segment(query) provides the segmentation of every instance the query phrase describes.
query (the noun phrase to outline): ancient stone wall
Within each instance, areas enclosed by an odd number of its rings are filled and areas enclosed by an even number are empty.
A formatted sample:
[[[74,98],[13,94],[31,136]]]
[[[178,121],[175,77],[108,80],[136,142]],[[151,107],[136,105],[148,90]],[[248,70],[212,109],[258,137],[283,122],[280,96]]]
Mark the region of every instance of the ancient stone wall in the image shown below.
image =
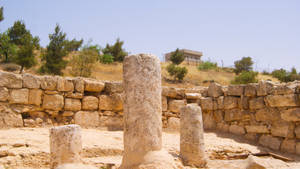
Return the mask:
[[[179,130],[180,124],[179,116],[181,107],[189,103],[196,103],[201,106],[203,115],[204,127],[206,130],[211,129],[243,136],[248,139],[256,141],[260,144],[271,149],[300,154],[300,83],[275,84],[267,81],[263,81],[255,84],[222,86],[213,83],[208,87],[198,87],[190,89],[185,89],[166,87],[162,87],[162,109],[163,113],[162,122],[164,128]],[[111,130],[115,130],[122,129],[123,123],[123,88],[122,83],[116,82],[106,82],[83,78],[65,78],[57,76],[39,76],[28,74],[22,75],[4,72],[0,72],[0,128],[15,127],[32,127],[53,126],[67,124],[78,124],[82,127],[106,127]]]

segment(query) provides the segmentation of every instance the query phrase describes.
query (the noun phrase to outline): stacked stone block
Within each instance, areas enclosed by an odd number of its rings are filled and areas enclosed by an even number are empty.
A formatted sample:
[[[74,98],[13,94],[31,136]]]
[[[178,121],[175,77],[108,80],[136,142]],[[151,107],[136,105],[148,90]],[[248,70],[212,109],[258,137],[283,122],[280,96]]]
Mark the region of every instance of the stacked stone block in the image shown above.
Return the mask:
[[[180,125],[180,108],[190,103],[196,103],[201,107],[203,115],[204,127],[207,130],[216,130],[244,136],[246,138],[257,142],[262,145],[273,149],[300,154],[300,83],[298,82],[276,84],[268,81],[262,81],[258,83],[243,85],[236,85],[222,86],[212,82],[209,87],[198,87],[186,89],[170,87],[162,87],[162,124],[164,128],[168,128],[174,130],[178,130]],[[82,78],[66,78],[55,76],[39,76],[28,74],[17,74],[0,71],[0,128],[9,127],[30,127],[50,125],[79,124],[83,127],[107,127],[112,130],[120,130],[123,126],[123,85],[119,82],[105,82],[92,79]]]

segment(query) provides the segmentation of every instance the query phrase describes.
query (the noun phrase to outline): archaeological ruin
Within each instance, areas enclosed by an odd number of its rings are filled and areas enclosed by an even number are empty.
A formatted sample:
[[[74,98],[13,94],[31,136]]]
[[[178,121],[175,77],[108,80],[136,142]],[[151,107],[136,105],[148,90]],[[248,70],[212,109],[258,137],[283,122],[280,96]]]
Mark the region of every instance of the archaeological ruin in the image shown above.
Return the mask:
[[[0,71],[0,129],[24,127],[49,127],[67,125],[62,127],[55,127],[50,129],[50,142],[51,168],[59,167],[66,168],[73,163],[80,163],[81,140],[79,124],[82,128],[106,128],[110,131],[124,130],[124,150],[121,168],[150,168],[154,166],[160,166],[160,168],[175,168],[172,156],[162,148],[162,130],[171,131],[180,131],[180,156],[185,164],[202,167],[206,165],[206,158],[203,136],[203,130],[226,133],[243,137],[261,146],[277,151],[293,154],[300,154],[300,82],[282,83],[275,83],[268,81],[244,85],[236,85],[222,86],[216,83],[211,83],[209,87],[177,88],[161,86],[161,71],[159,59],[152,55],[140,54],[126,57],[124,61],[123,74],[124,82],[110,82],[78,77],[74,78],[55,76],[40,76],[29,74],[17,74]],[[72,154],[72,156],[67,155],[63,153]]]

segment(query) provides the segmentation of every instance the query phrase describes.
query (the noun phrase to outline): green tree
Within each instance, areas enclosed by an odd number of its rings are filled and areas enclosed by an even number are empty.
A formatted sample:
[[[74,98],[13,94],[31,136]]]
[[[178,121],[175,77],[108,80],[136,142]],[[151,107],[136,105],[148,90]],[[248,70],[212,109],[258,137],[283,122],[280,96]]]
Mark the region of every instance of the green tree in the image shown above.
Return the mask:
[[[80,47],[81,47],[83,43],[83,39],[79,40],[74,39],[70,41],[66,41],[66,47],[65,45],[66,50],[71,51],[78,51]]]
[[[88,77],[91,75],[92,71],[91,71],[94,66],[94,65],[98,58],[98,52],[92,48],[91,48],[88,46],[84,46],[81,50],[79,54],[80,55],[73,55],[73,57],[70,62],[70,64],[72,67],[71,73],[73,76],[77,76]]]
[[[174,80],[181,80],[179,81],[183,80],[183,79],[186,75],[188,73],[188,69],[187,71],[186,67],[180,67],[174,64],[170,64],[167,66],[167,70],[169,74],[169,75],[174,77]]]
[[[184,61],[185,57],[184,58],[184,53],[182,52],[177,48],[174,52],[171,53],[170,59],[172,63],[178,65]]]
[[[111,45],[107,44],[105,48],[102,50],[103,54],[108,54],[113,56],[115,62],[116,61],[121,62],[125,59],[123,58],[128,55],[128,52],[125,51],[122,46],[124,45],[124,41],[120,41],[120,39],[118,38],[114,45]]]
[[[15,63],[21,66],[20,72],[21,74],[24,68],[29,68],[35,65],[36,64],[36,60],[34,56],[34,45],[33,40],[27,37],[28,43],[27,41],[24,45],[20,46],[16,56],[14,60]],[[24,38],[26,38],[25,36]]]
[[[49,35],[50,42],[49,43],[46,48],[46,51],[42,54],[42,58],[43,64],[40,69],[41,74],[42,73],[46,73],[58,75],[62,75],[62,69],[66,68],[67,62],[64,58],[69,52],[66,48],[67,42],[66,37],[66,33],[62,32],[62,31],[59,25],[57,24],[55,28],[55,29],[54,33]]]
[[[14,44],[10,42],[10,39],[8,35],[8,34],[7,30],[6,32],[0,33],[0,57],[3,62],[7,63],[11,61],[15,56],[17,51],[17,46]]]
[[[3,11],[3,7],[1,7],[0,10],[0,22],[4,20]]]
[[[250,71],[245,71],[241,72],[237,77],[236,75],[235,79],[230,83],[235,84],[243,84],[254,83],[258,82],[257,78],[258,72]]]
[[[180,67],[179,64],[183,62],[185,58],[183,52],[181,52],[178,48],[173,52],[171,54],[170,59],[172,63],[167,66],[167,70],[170,76],[173,76],[174,80],[177,80],[182,81],[184,77],[185,77],[188,72],[187,68],[185,67]]]
[[[113,63],[114,59],[112,55],[108,54],[103,54],[105,55],[101,55],[100,58],[100,62],[105,64],[109,64]]]
[[[253,69],[252,64],[253,66],[253,62],[251,57],[243,57],[242,59],[234,62],[235,67],[234,71],[237,75],[238,74],[244,71],[251,71]]]

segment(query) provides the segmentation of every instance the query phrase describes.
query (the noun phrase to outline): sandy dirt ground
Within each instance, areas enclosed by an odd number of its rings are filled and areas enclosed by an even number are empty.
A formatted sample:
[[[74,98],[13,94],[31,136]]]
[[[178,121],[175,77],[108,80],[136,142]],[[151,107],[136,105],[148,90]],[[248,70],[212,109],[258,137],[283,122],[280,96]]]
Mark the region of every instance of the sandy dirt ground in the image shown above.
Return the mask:
[[[26,169],[49,168],[49,128],[16,128],[12,129],[0,130],[0,168],[11,169]],[[236,169],[243,168],[242,166],[246,165],[247,161],[242,155],[251,153],[266,152],[271,150],[250,143],[238,137],[232,137],[232,135],[218,134],[210,132],[204,133],[206,152],[208,159],[208,164],[207,168],[218,169]],[[123,131],[107,131],[99,129],[82,129],[82,134],[83,150],[82,155],[84,163],[96,166],[99,168],[110,168],[107,166],[119,166],[122,160],[123,144]],[[260,157],[264,164],[268,166],[268,168],[284,168],[288,169],[293,168],[300,168],[300,157],[294,156],[290,154],[284,154],[277,152],[276,153],[294,160],[293,162],[286,162],[270,157]],[[163,132],[163,146],[174,158],[177,163],[180,164],[179,155],[179,133]]]

